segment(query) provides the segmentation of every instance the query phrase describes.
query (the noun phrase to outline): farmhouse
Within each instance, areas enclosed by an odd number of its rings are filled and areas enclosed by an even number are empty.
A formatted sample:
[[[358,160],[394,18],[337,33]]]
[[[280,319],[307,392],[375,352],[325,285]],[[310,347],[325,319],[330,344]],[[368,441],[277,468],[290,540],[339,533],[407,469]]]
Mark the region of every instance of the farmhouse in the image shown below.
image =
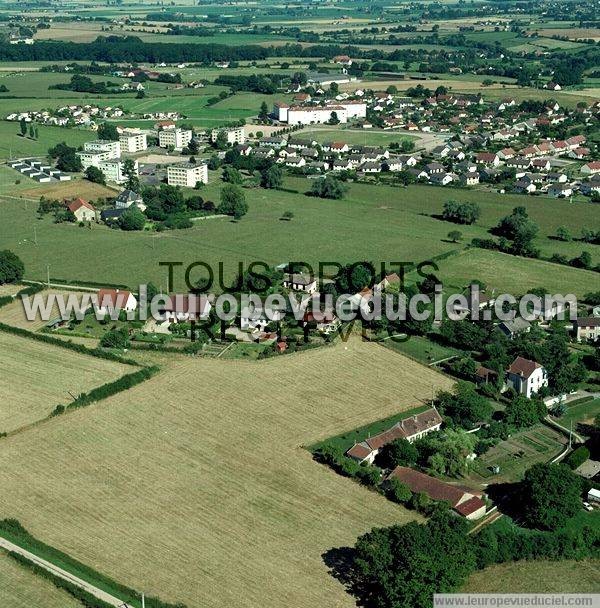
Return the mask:
[[[208,166],[204,163],[190,163],[189,162],[167,166],[167,183],[172,186],[177,186],[193,188],[199,183],[208,183]]]
[[[77,221],[81,222],[84,221],[92,221],[96,219],[96,212],[94,207],[87,201],[81,198],[76,198],[67,205],[68,209],[73,213]]]
[[[548,375],[546,370],[540,363],[518,356],[512,363],[507,371],[507,385],[512,388],[518,393],[530,398],[540,390],[544,386],[548,386]]]
[[[289,273],[284,276],[283,285],[285,288],[310,294],[315,293],[317,289],[317,281],[314,277],[301,273]]]
[[[346,453],[348,456],[360,462],[367,462],[371,465],[374,461],[376,456],[384,445],[388,444],[397,439],[405,439],[412,442],[432,432],[437,431],[441,428],[442,419],[436,408],[433,407],[421,413],[404,419],[398,422],[389,429],[354,445]]]
[[[97,294],[97,311],[101,314],[106,314],[116,310],[128,312],[134,311],[137,307],[137,300],[132,293],[126,290],[112,289],[100,289]]]
[[[573,325],[577,341],[587,340],[596,341],[600,338],[600,317],[588,317],[586,318],[579,318],[575,320]]]
[[[449,484],[408,467],[397,466],[387,479],[396,479],[404,484],[414,493],[424,493],[432,499],[438,501],[448,502],[457,513],[470,520],[480,519],[486,512],[486,503],[471,490],[466,490],[454,485]]]
[[[176,294],[167,297],[163,305],[159,307],[158,312],[163,324],[201,320],[208,318],[212,306],[208,297],[203,295],[181,294]]]

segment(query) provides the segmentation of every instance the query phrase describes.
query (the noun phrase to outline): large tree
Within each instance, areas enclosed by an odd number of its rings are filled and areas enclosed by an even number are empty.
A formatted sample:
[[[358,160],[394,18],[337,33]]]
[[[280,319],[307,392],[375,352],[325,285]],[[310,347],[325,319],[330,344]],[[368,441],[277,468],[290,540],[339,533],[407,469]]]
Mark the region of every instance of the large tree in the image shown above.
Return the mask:
[[[467,521],[453,517],[448,511],[437,511],[426,525],[411,522],[403,526],[394,526],[387,528],[376,528],[359,538],[356,544],[355,577],[354,591],[359,597],[361,604],[381,608],[430,608],[433,594],[451,592],[460,586],[475,567],[475,556],[472,544],[467,533],[468,526]]]
[[[339,199],[343,198],[346,188],[344,184],[338,179],[330,175],[325,176],[325,177],[314,180],[309,194],[316,197],[334,199]]]
[[[418,452],[414,445],[405,439],[399,438],[383,446],[377,455],[376,460],[377,465],[383,468],[392,469],[400,465],[405,466],[409,466],[416,463],[418,456]]]
[[[237,220],[247,213],[248,209],[248,204],[246,203],[244,194],[242,190],[239,186],[232,184],[226,184],[221,191],[221,202],[218,208],[218,212],[224,214],[233,216]]]
[[[548,464],[540,463],[531,467],[526,473],[521,485],[522,495],[523,517],[525,522],[532,527],[551,530],[560,528],[581,509],[582,480],[565,464]]]
[[[456,386],[454,392],[443,391],[438,394],[438,402],[440,410],[454,421],[458,425],[470,428],[481,422],[486,422],[490,419],[493,412],[492,406],[488,400],[477,393],[473,384],[466,382],[459,382]]]
[[[16,254],[9,250],[0,251],[0,284],[17,282],[24,276],[24,265],[20,258]]]

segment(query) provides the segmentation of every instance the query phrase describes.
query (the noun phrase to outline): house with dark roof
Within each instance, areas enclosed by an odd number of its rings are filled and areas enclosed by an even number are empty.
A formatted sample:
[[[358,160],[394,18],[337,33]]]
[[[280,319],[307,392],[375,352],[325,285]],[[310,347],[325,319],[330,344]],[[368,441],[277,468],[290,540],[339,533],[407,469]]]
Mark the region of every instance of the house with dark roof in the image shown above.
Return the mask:
[[[436,408],[432,407],[425,411],[413,416],[408,417],[398,422],[389,429],[355,444],[345,453],[350,457],[362,463],[363,462],[373,463],[380,449],[385,445],[397,439],[405,439],[412,443],[414,441],[430,433],[440,429],[443,421]]]
[[[600,339],[600,317],[587,317],[585,318],[579,318],[574,321],[573,326],[577,341],[587,340],[596,341]]]
[[[474,490],[463,488],[457,485],[450,484],[436,478],[410,468],[402,466],[398,466],[388,475],[387,480],[396,479],[407,486],[414,493],[423,493],[433,500],[449,503],[453,510],[467,519],[474,520],[481,518],[486,512],[486,506],[481,494]]]
[[[512,388],[518,393],[530,398],[539,392],[541,388],[548,385],[548,375],[546,369],[540,364],[534,361],[518,356],[511,364],[507,370],[506,383],[508,387]]]
[[[528,321],[520,317],[516,317],[513,319],[501,322],[497,328],[509,338],[512,339],[517,335],[521,333],[526,333],[530,331],[531,327],[531,323]]]

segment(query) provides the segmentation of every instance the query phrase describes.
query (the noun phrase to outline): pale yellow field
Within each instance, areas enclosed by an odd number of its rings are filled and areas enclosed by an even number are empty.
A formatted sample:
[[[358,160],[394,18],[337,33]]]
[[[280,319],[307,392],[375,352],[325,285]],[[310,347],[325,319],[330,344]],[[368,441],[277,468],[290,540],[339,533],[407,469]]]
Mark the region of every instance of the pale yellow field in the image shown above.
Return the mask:
[[[9,296],[14,296],[18,291],[24,287],[24,285],[16,284],[4,284],[0,286],[0,297],[6,296],[11,295]]]
[[[48,580],[34,574],[25,567],[17,563],[4,552],[0,552],[0,606],[7,608],[81,608],[81,604],[66,592],[58,589]]]
[[[135,368],[118,363],[81,354],[32,340],[0,332],[0,367],[3,371],[0,375],[0,432],[8,432],[48,416],[57,404],[68,404],[72,399],[69,392],[76,396],[80,393],[114,380]]]
[[[45,327],[49,321],[57,318],[61,315],[55,300],[52,300],[52,308],[48,320],[43,319],[41,314],[36,314],[32,321],[27,318],[26,313],[22,299],[18,297],[11,303],[0,308],[0,322],[30,331],[35,332]],[[80,305],[83,292],[64,290],[46,289],[41,292],[33,296],[29,296],[29,301],[33,301],[34,297],[38,298],[42,296],[44,304],[49,301],[48,298],[54,295],[60,295],[67,299],[70,296],[76,298],[73,302]]]
[[[315,462],[302,446],[419,404],[430,396],[433,388],[450,387],[450,379],[377,345],[362,343],[355,337],[343,345],[256,362],[197,359],[180,356],[163,360],[163,371],[147,382],[103,402],[51,420],[0,442],[0,459],[3,463],[3,490],[0,494],[0,517],[17,517],[34,535],[130,586],[192,607],[257,607],[292,606],[302,608],[354,606],[354,601],[329,574],[322,555],[330,549],[354,544],[357,536],[373,527],[403,522],[419,517]]]
[[[467,593],[597,593],[600,588],[600,560],[567,561],[526,561],[503,564],[490,567],[471,576],[461,591]]]

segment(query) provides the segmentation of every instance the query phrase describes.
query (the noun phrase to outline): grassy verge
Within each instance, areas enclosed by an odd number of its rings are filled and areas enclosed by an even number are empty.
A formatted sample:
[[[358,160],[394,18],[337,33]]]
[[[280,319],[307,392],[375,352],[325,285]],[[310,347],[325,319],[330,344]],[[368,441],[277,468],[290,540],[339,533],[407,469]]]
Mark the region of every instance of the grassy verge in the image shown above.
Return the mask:
[[[0,535],[11,542],[67,571],[81,579],[137,608],[141,608],[140,593],[113,580],[55,548],[44,543],[31,535],[17,520],[11,519],[0,520]],[[170,604],[153,597],[147,597],[145,601],[147,608],[185,608],[180,604]],[[96,608],[95,604],[91,604],[91,608]],[[97,604],[97,606],[103,608],[103,604]]]

